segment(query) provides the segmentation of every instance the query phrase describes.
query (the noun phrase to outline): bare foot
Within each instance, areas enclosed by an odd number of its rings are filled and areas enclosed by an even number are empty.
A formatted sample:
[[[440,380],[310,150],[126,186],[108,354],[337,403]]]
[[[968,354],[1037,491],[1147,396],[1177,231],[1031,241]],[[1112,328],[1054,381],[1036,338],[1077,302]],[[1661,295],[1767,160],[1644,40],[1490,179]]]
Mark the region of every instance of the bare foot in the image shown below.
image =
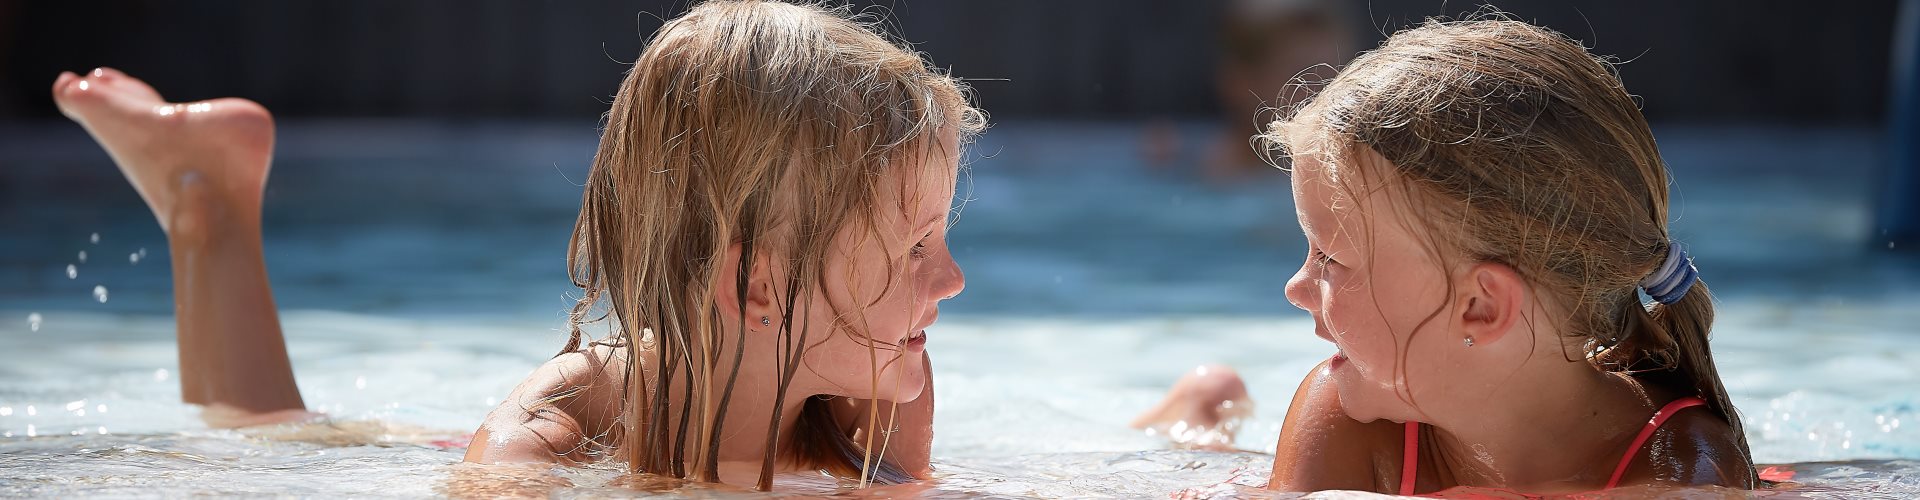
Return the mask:
[[[256,221],[273,145],[273,120],[265,108],[246,99],[226,98],[188,103],[168,103],[146,83],[111,68],[98,68],[83,76],[67,72],[58,75],[51,91],[61,113],[81,124],[105,149],[154,212],[163,229],[173,238],[201,233],[207,208],[221,210],[223,215],[242,215]]]
[[[1232,368],[1222,365],[1205,365],[1197,368],[1181,378],[1158,405],[1138,416],[1130,425],[1135,428],[1147,430],[1150,434],[1164,435],[1177,446],[1226,451],[1232,450],[1232,443],[1241,420],[1252,413],[1252,402],[1241,379]]]
[[[167,235],[173,272],[182,400],[209,407],[202,418],[216,427],[235,427],[303,419],[309,416],[294,381],[265,268],[260,231],[261,201],[272,152],[274,126],[268,111],[248,100],[228,98],[188,103],[166,103],[152,87],[118,71],[100,67],[84,76],[62,72],[53,84],[52,95],[61,112],[82,125],[101,144],[146,203]]]

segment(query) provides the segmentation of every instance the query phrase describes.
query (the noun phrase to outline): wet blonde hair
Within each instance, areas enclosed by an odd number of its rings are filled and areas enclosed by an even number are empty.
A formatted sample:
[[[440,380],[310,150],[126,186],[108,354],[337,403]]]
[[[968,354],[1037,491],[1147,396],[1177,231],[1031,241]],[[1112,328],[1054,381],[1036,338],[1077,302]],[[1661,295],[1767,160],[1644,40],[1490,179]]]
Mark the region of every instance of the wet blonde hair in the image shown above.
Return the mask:
[[[1274,124],[1257,140],[1293,157],[1308,156],[1342,172],[1336,181],[1356,200],[1355,186],[1393,186],[1399,206],[1417,210],[1436,262],[1496,262],[1506,264],[1565,309],[1564,330],[1598,369],[1630,373],[1681,395],[1698,395],[1734,429],[1742,456],[1750,456],[1740,421],[1712,361],[1707,341],[1714,311],[1708,287],[1699,281],[1677,303],[1642,303],[1638,284],[1662,264],[1672,243],[1668,229],[1669,177],[1647,122],[1609,63],[1560,33],[1490,13],[1463,22],[1434,21],[1394,34],[1379,47],[1356,58],[1308,103]],[[1404,354],[1395,373],[1404,373]],[[1438,309],[1421,324],[1442,315]]]
[[[582,326],[597,307],[606,309],[628,359],[618,448],[632,471],[718,482],[718,452],[724,425],[767,425],[771,430],[758,487],[768,489],[777,459],[846,476],[905,476],[889,464],[875,463],[873,449],[850,442],[821,398],[809,398],[793,436],[779,436],[780,404],[806,349],[838,333],[863,336],[857,311],[813,311],[806,304],[824,280],[829,248],[845,233],[875,239],[898,230],[880,227],[879,211],[901,209],[879,201],[897,176],[956,175],[950,165],[920,165],[949,130],[964,142],[985,127],[985,115],[970,105],[964,84],[930,67],[922,55],[881,35],[871,21],[854,20],[848,10],[766,1],[713,1],[699,4],[655,33],[622,83],[608,113],[571,242],[569,266],[574,284],[584,291],[573,311],[571,338],[563,353],[580,349]],[[775,338],[780,374],[773,422],[723,422],[746,342],[744,310],[720,310],[714,293],[745,294],[750,268],[758,259],[790,279],[774,284],[781,317]],[[808,332],[808,318],[825,313],[834,320],[834,331]],[[718,268],[731,244],[742,246],[738,269]],[[685,403],[670,409],[667,395],[674,383],[688,394]],[[740,331],[723,331],[720,314],[738,315]],[[888,288],[902,277],[894,268]],[[731,352],[719,352],[723,342],[732,342]]]

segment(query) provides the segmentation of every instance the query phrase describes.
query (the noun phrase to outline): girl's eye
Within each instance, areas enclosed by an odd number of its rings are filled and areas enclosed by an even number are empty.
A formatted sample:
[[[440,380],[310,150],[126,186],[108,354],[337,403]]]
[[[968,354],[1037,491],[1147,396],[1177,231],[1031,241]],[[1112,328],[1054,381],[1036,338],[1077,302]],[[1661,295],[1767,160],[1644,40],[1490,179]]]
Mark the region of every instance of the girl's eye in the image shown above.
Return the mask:
[[[916,259],[924,259],[928,257],[928,255],[925,249],[926,245],[923,239],[923,241],[915,243],[910,252],[910,256]]]
[[[1324,268],[1331,264],[1335,263],[1331,257],[1317,249],[1314,249],[1312,255],[1312,261],[1318,266]]]

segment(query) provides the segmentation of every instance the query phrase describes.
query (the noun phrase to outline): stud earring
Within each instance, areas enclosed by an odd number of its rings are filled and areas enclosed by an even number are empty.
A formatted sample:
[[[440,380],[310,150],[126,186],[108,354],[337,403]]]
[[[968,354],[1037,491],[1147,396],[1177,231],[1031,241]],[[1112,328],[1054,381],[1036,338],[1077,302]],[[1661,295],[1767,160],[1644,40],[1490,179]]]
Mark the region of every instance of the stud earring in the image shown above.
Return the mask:
[[[770,326],[771,324],[770,318],[766,316],[763,316],[760,321],[763,326]]]
[[[1475,343],[1474,339],[1470,336],[1464,338],[1464,345],[1467,347],[1474,347]]]

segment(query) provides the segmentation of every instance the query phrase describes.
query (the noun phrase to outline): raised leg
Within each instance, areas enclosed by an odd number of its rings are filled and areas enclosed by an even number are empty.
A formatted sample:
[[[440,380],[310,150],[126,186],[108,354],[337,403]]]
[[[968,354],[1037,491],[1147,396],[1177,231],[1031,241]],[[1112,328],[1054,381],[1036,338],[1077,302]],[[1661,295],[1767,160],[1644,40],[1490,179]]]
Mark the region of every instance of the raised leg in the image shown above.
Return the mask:
[[[81,125],[103,146],[152,211],[168,238],[174,282],[183,401],[206,406],[203,416],[211,426],[236,427],[309,418],[294,380],[265,268],[260,229],[261,201],[272,153],[274,126],[268,110],[248,100],[227,98],[188,103],[168,103],[146,83],[107,67],[84,74],[61,73],[51,89],[60,111]]]

